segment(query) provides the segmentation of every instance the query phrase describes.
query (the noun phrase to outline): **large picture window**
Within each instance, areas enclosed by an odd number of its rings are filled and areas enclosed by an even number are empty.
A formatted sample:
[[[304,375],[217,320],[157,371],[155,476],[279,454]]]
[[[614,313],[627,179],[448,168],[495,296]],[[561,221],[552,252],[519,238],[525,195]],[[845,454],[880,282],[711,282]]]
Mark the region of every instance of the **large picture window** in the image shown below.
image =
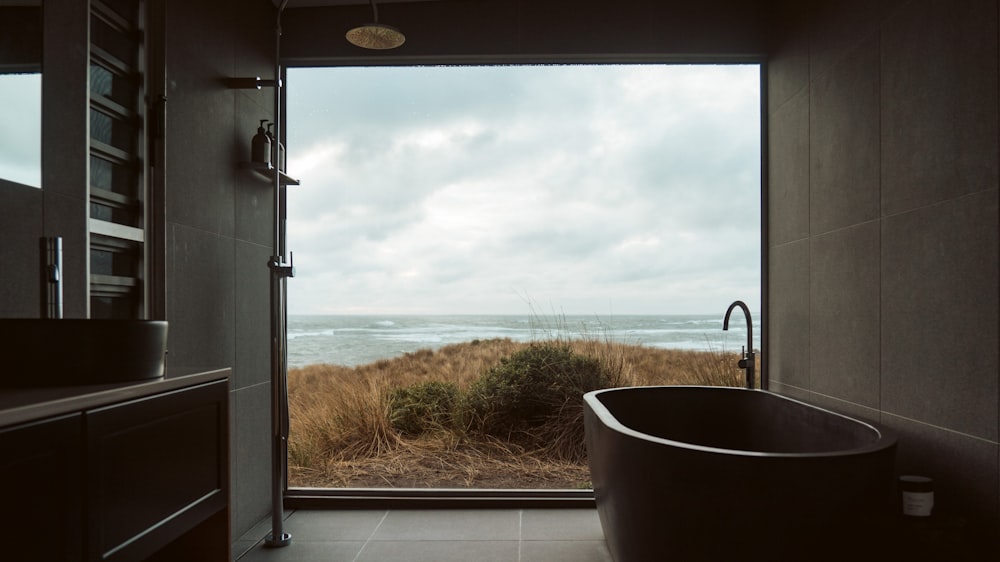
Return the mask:
[[[643,65],[449,66],[289,69],[287,98],[288,172],[302,182],[288,192],[288,248],[294,252],[297,274],[289,283],[290,486],[352,487],[585,488],[589,486],[575,397],[595,384],[739,384],[735,358],[746,341],[746,331],[722,332],[722,316],[730,302],[741,298],[759,313],[761,276],[760,69],[757,65]],[[565,383],[566,399],[551,412],[528,399]],[[576,377],[596,364],[594,380],[562,382],[560,369],[529,370],[556,363]],[[527,378],[524,388],[511,388],[516,377]],[[528,375],[513,373],[521,361]]]

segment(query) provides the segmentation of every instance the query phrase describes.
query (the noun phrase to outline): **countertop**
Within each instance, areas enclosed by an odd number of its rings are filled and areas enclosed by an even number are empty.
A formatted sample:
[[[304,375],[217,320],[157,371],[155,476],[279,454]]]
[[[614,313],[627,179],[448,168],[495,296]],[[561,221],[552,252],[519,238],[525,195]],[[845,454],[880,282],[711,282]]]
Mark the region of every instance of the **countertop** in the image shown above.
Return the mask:
[[[224,379],[231,375],[231,369],[227,368],[203,373],[132,383],[124,383],[63,387],[41,388],[18,388],[0,389],[0,428],[31,421],[95,408],[114,403],[121,402]]]

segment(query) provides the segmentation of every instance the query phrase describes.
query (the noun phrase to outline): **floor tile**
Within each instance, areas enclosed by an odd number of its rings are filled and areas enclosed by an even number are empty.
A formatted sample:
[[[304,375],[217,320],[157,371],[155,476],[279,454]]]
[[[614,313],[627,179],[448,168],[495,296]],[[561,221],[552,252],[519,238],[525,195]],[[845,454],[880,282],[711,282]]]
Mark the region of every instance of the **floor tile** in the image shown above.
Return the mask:
[[[356,562],[382,562],[397,561],[404,562],[518,562],[518,541],[438,541],[421,540],[417,541],[372,541],[365,546]]]
[[[285,524],[285,530],[292,534],[292,541],[350,541],[355,540],[366,541],[371,537],[386,516],[386,510],[344,510],[340,511],[322,510],[296,510],[287,520]]]
[[[256,546],[259,541],[249,540],[237,540],[232,545],[232,554],[235,559],[239,559]]]
[[[544,540],[556,541],[571,540],[587,540],[604,541],[604,536],[596,510],[590,509],[538,509],[523,511],[521,525],[521,539],[525,541]]]
[[[234,554],[242,562],[449,562],[612,562],[595,509],[556,509],[512,510],[299,510],[288,513],[284,529],[292,535],[292,544],[281,548],[265,548],[260,542],[270,531],[270,520],[263,521],[234,543]]]
[[[268,517],[261,520],[249,530],[238,540],[242,541],[250,541],[257,542],[269,534],[271,529],[272,519],[269,515]],[[286,512],[284,521],[286,521],[291,512]]]
[[[519,510],[431,510],[427,511],[407,510],[392,510],[372,537],[374,541],[386,540],[413,541],[425,540],[434,541],[458,540],[463,541],[491,541],[518,540]]]
[[[277,548],[267,548],[259,545],[240,559],[239,562],[353,562],[364,545],[364,541],[343,541],[331,542],[309,541],[297,541],[293,540],[289,546]]]
[[[585,541],[523,541],[520,546],[520,562],[612,562],[612,558],[603,540]]]

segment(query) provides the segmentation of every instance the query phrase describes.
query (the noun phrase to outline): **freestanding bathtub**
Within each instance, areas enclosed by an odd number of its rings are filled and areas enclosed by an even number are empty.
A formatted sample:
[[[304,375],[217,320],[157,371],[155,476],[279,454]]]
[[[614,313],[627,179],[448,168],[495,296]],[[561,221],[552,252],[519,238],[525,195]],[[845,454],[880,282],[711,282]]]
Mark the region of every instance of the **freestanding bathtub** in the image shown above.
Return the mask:
[[[855,558],[870,539],[871,522],[890,507],[896,438],[891,431],[766,391],[722,387],[668,386],[606,389],[584,395],[586,444],[598,512],[609,550],[616,562],[656,562],[672,560],[827,560],[842,553]]]

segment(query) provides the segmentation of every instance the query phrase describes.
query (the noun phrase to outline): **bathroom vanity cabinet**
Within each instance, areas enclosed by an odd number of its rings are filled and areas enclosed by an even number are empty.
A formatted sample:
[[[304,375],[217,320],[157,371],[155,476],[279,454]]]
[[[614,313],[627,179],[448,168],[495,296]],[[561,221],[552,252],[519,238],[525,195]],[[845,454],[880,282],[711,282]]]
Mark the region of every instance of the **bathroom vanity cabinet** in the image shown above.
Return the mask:
[[[0,392],[0,498],[0,524],[7,538],[0,559],[49,561],[230,560],[229,504],[228,369],[149,383],[111,386],[96,390],[64,389]]]
[[[10,560],[82,560],[83,536],[81,528],[83,506],[81,469],[83,445],[82,439],[83,421],[79,415],[65,415],[0,429],[0,485],[5,489],[0,496],[0,521],[7,533],[16,537],[3,549],[15,551]]]

